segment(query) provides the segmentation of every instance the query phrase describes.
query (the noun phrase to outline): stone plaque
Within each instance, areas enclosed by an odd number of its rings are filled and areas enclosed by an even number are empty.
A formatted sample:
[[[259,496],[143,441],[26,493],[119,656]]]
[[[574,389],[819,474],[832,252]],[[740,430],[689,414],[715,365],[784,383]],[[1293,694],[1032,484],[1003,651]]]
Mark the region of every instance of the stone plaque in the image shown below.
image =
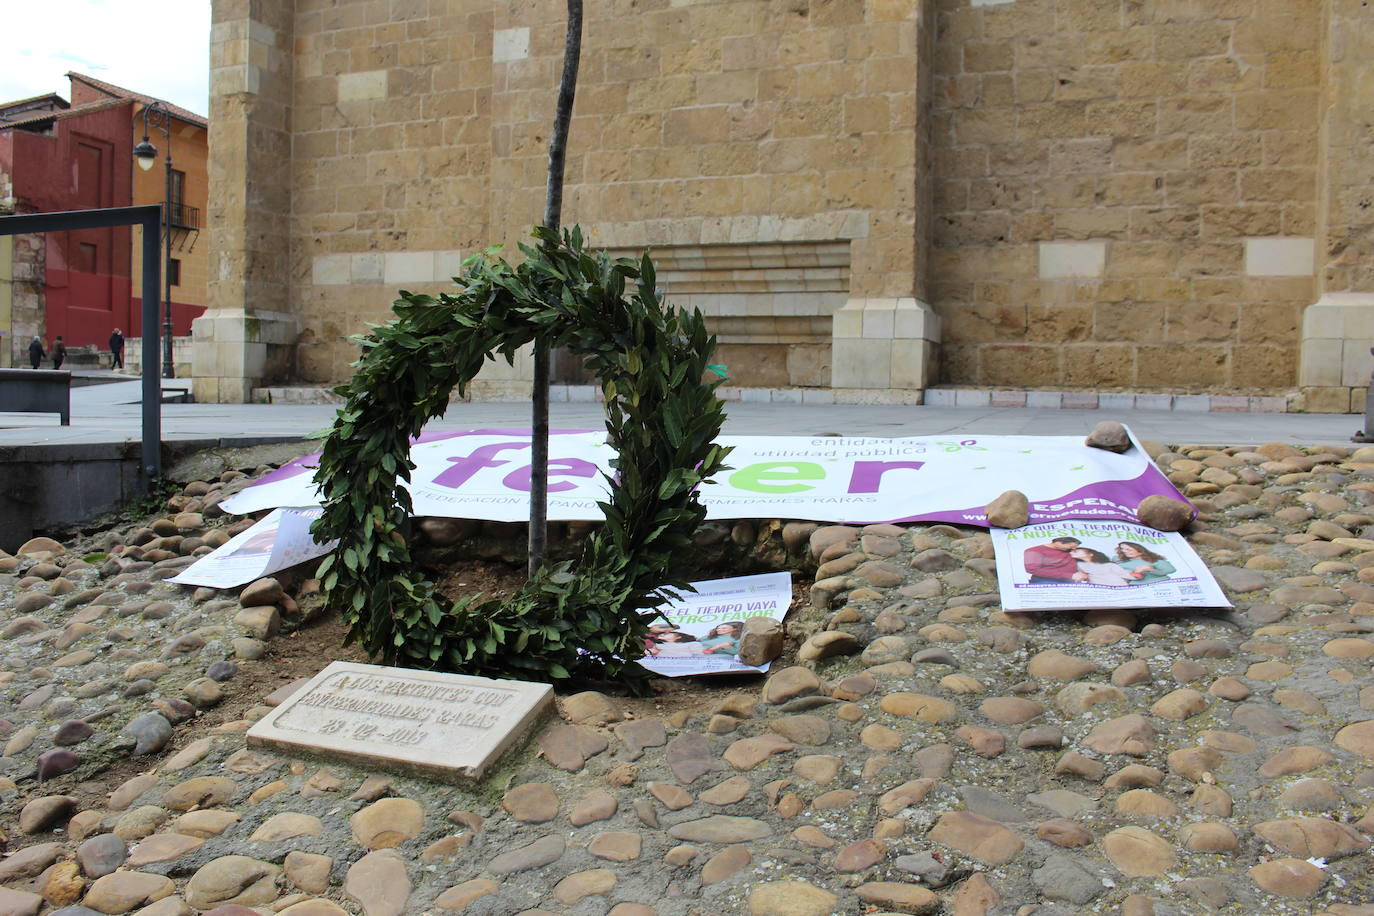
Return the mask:
[[[247,744],[293,754],[307,754],[457,781],[461,778],[480,779],[507,749],[519,741],[553,704],[552,687],[542,684],[335,661],[279,706],[252,726],[247,735]]]

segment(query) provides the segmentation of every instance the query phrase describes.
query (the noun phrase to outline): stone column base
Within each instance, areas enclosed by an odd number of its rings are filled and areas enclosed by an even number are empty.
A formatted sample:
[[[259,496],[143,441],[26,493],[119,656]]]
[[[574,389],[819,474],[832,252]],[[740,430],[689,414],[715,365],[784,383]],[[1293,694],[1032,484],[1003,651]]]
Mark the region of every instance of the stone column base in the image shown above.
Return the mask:
[[[1290,413],[1342,413],[1363,414],[1368,387],[1308,386],[1300,389],[1290,400]]]
[[[209,310],[192,322],[192,370],[193,397],[199,403],[249,403],[254,389],[289,378],[298,330],[296,319],[287,313],[236,309]]]
[[[831,388],[851,394],[858,390],[898,392],[919,392],[935,382],[937,370],[938,348],[941,337],[941,320],[929,305],[915,298],[851,298],[833,317],[832,333]]]
[[[193,360],[192,341],[188,335],[173,338],[173,360],[175,377],[179,379],[191,378],[193,374],[192,358]],[[135,374],[141,374],[143,369],[142,360],[142,337],[125,337],[124,365],[126,370]],[[102,352],[97,351],[102,359],[97,364],[97,368],[105,368],[111,363],[107,350]],[[155,373],[161,373],[161,362],[159,357],[159,363],[152,368]]]
[[[1300,393],[1292,405],[1297,411],[1320,413],[1362,413],[1374,363],[1370,350],[1374,347],[1374,293],[1327,293],[1303,312],[1299,372]]]
[[[1307,308],[1303,313],[1298,383],[1300,387],[1368,387],[1374,363],[1370,352],[1374,345],[1374,293],[1329,293]]]

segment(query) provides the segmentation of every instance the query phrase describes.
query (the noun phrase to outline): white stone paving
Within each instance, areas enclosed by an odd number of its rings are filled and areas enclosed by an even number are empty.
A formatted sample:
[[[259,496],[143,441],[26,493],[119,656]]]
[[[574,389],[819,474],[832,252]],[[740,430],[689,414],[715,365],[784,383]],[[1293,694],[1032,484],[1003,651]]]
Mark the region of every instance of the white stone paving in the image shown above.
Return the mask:
[[[1363,416],[1339,414],[1196,413],[1181,411],[1051,409],[1047,408],[953,407],[763,403],[740,401],[727,403],[726,433],[738,435],[816,435],[829,433],[896,437],[965,433],[987,435],[1084,435],[1101,419],[1116,419],[1129,425],[1139,438],[1171,443],[1256,444],[1266,442],[1348,445],[1352,434],[1363,425]],[[141,434],[140,382],[133,380],[72,389],[72,425],[61,428],[57,414],[0,413],[0,446],[137,442]],[[162,406],[163,438],[170,441],[208,439],[247,440],[297,439],[329,427],[336,408],[324,405],[166,404]],[[528,401],[457,403],[429,428],[443,430],[499,426],[529,426]],[[602,410],[596,403],[563,402],[551,405],[551,424],[557,428],[598,428],[602,422]]]

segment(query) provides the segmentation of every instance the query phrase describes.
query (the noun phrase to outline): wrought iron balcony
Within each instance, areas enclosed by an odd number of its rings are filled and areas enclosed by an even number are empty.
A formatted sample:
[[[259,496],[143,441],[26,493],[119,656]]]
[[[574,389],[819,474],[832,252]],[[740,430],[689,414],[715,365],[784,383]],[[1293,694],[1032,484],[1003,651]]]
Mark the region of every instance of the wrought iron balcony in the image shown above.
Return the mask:
[[[200,230],[200,211],[198,207],[190,206],[178,201],[173,201],[170,206],[170,221],[173,228],[196,230]]]

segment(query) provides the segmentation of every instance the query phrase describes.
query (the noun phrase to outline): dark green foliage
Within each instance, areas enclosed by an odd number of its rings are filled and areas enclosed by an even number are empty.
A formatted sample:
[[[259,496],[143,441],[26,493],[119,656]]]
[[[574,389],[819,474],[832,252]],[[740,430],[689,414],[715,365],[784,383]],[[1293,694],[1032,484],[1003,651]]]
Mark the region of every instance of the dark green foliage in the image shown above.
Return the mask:
[[[157,515],[167,510],[167,502],[170,497],[180,491],[180,487],[173,481],[162,477],[156,477],[149,480],[147,493],[132,500],[124,506],[121,510],[137,516]]]
[[[385,663],[529,680],[611,679],[636,687],[647,674],[637,664],[654,607],[685,583],[673,575],[674,564],[705,515],[696,488],[722,468],[727,450],[714,445],[725,416],[713,382],[702,381],[715,343],[699,311],[681,311],[659,300],[651,259],[614,261],[585,251],[579,228],[558,234],[538,227],[539,247],[521,246],[526,259],[514,267],[488,253],[468,259],[456,295],[426,296],[403,292],[394,305],[397,318],[360,339],[363,354],[349,383],[335,390],[346,399],[323,448],[317,479],[324,495],[324,513],[312,529],[320,540],[339,539],[338,547],[319,569],[330,603],[340,608],[351,628],[349,637]],[[494,351],[511,360],[518,347],[538,338],[582,356],[601,382],[605,396],[608,440],[618,453],[604,525],[588,542],[579,564],[546,565],[510,601],[466,600],[442,607],[411,562],[405,535],[411,502],[400,481],[410,479],[409,444],[429,419],[444,414],[453,387],[462,392]]]

